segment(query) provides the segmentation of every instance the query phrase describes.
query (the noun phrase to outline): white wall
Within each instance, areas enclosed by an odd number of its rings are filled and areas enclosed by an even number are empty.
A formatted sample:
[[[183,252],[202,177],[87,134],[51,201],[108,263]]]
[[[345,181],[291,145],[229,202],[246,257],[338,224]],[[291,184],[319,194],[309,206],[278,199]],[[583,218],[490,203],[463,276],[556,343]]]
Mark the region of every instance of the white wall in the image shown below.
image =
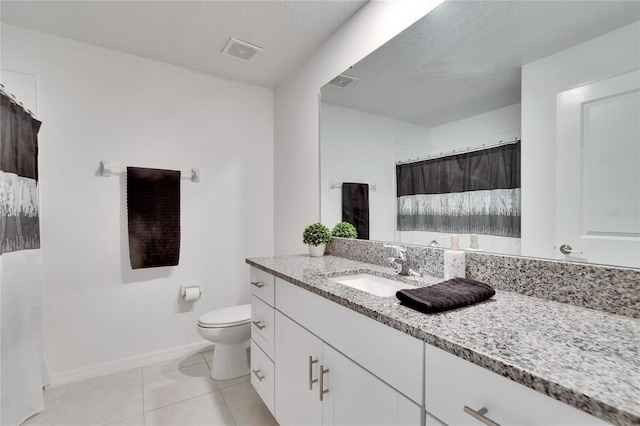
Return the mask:
[[[275,90],[274,112],[275,116],[274,152],[275,208],[275,254],[298,253],[306,251],[302,243],[301,232],[307,224],[318,221],[320,216],[319,195],[319,90],[323,85],[416,21],[438,4],[439,0],[409,0],[405,1],[370,1],[326,42],[322,45],[306,63]]]
[[[45,347],[53,382],[80,378],[98,371],[116,370],[152,354],[203,341],[195,331],[198,315],[222,306],[249,302],[247,257],[273,254],[273,90],[221,79],[169,65],[2,24],[2,68],[36,75],[38,82],[38,112],[43,124],[40,134],[40,179],[42,244],[44,263],[44,321]],[[111,160],[114,165],[180,169],[201,168],[201,183],[183,182],[181,186],[182,232],[180,266],[131,271],[128,258],[125,186],[124,175],[106,178],[96,175],[100,159]],[[203,296],[193,307],[179,303],[179,285],[201,285]]]
[[[590,82],[637,69],[640,63],[640,23],[635,23],[609,33],[524,66],[522,70],[522,185],[523,189],[522,194],[522,255],[557,259],[560,255],[556,249],[556,180],[557,180],[555,150],[556,142],[556,93]]]

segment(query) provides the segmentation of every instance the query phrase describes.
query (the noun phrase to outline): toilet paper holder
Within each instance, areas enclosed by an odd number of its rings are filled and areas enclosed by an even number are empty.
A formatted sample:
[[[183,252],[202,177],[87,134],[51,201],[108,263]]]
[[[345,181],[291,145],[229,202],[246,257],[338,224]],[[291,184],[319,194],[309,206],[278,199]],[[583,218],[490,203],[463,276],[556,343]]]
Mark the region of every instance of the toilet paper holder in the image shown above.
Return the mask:
[[[199,286],[181,286],[181,295],[185,302],[192,302],[197,300],[201,297],[201,293],[200,288]]]

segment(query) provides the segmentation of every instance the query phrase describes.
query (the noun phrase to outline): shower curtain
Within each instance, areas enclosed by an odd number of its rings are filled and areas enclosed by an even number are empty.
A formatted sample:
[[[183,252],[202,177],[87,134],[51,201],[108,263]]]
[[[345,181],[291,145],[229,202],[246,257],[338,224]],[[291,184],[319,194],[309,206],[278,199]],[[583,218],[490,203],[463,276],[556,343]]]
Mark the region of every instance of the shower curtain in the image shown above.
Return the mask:
[[[396,165],[397,189],[397,231],[425,231],[460,234],[480,234],[519,238],[521,221],[520,204],[520,141],[515,143],[488,149],[406,164]]]
[[[38,145],[37,136],[41,123],[3,93],[1,98],[0,133],[0,380],[1,409],[0,422],[3,426],[17,425],[44,408],[42,387],[48,379],[44,360],[42,340],[42,288],[37,165]]]

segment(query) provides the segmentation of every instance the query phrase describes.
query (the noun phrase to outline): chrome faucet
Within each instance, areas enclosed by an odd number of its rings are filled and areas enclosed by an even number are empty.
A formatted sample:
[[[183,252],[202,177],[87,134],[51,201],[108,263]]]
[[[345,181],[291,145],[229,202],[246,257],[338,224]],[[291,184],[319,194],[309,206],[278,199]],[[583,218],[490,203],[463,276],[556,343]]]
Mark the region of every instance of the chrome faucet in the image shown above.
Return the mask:
[[[417,275],[417,273],[411,270],[409,266],[407,252],[407,247],[403,245],[389,244],[385,244],[384,247],[393,249],[393,256],[389,259],[391,263],[395,266],[397,271],[399,275],[405,276],[412,275]]]

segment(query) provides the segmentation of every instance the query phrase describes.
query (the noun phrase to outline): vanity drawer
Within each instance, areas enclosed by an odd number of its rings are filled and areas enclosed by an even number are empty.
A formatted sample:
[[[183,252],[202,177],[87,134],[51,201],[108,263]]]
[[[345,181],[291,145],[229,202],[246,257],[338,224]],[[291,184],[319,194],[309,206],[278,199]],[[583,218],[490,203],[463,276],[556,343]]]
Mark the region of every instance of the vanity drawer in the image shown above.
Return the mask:
[[[250,283],[251,293],[273,307],[274,303],[275,276],[254,267],[250,267]]]
[[[252,338],[272,360],[273,359],[274,349],[274,309],[270,306],[254,295],[251,302],[252,315],[251,334]]]
[[[501,425],[606,425],[606,422],[559,401],[428,344],[425,344],[425,409],[447,425],[479,425],[483,424],[464,411],[465,406],[477,411],[483,408],[489,410],[483,415]]]
[[[275,371],[273,362],[260,348],[252,339],[251,344],[251,383],[267,407],[273,415],[275,415],[274,406],[274,371]]]

